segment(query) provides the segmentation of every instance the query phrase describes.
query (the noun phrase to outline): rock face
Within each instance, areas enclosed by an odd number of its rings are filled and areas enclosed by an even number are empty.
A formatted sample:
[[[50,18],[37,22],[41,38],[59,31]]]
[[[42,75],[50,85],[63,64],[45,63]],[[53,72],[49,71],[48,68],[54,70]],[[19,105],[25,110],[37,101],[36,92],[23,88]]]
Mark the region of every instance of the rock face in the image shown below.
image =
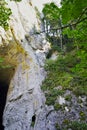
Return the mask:
[[[5,66],[0,69],[0,74],[1,72],[2,76],[0,79],[0,82],[6,82],[9,86],[7,97],[6,105],[4,111],[3,117],[3,121],[4,129],[7,130],[29,130],[34,129],[34,124],[36,125],[37,118],[41,111],[44,106],[45,100],[44,94],[42,92],[40,88],[41,83],[45,76],[46,75],[43,69],[43,66],[45,58],[45,50],[43,47],[44,42],[43,42],[45,38],[43,34],[41,35],[36,35],[34,34],[35,30],[40,30],[40,21],[37,19],[35,11],[33,5],[27,0],[21,0],[23,1],[17,3],[12,1],[8,1],[8,5],[11,9],[12,10],[12,14],[10,22],[10,28],[8,31],[4,31],[4,29],[0,27],[0,57],[4,58],[4,62],[2,62],[2,66]]]

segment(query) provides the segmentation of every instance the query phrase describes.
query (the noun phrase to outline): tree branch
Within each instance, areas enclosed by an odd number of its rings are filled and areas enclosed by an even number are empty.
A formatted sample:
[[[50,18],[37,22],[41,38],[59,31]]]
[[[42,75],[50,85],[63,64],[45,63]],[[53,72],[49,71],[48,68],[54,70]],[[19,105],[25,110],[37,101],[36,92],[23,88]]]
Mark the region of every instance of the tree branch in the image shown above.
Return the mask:
[[[51,28],[50,31],[53,30],[61,30],[67,28],[71,26],[71,27],[76,25],[86,20],[87,20],[87,17],[84,18],[79,20],[75,22],[62,26],[58,28]],[[37,32],[31,35],[39,34],[44,33],[46,32],[44,31],[40,31],[42,32]],[[87,9],[87,8],[86,7],[86,9]]]
[[[87,7],[85,8],[84,8],[81,14],[78,18],[77,21],[80,21],[82,17],[86,12],[87,11]]]

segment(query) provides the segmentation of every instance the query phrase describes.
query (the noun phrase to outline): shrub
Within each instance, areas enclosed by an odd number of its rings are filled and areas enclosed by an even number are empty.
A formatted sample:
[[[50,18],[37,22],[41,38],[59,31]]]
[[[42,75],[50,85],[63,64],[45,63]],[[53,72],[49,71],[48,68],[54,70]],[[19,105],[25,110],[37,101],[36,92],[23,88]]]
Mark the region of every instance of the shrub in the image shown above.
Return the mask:
[[[71,123],[68,127],[72,129],[73,130],[87,130],[87,124],[85,123],[74,121],[75,122],[71,122]]]

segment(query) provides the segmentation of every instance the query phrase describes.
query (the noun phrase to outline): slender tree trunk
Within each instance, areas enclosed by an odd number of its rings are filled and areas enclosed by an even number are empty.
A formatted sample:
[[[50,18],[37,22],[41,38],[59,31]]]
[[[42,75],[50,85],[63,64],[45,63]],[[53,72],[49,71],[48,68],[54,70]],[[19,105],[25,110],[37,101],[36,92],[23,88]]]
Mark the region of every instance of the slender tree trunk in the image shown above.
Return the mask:
[[[59,20],[60,32],[59,30],[60,34],[60,40],[61,52],[63,50],[63,46],[62,35],[62,26],[61,17]]]

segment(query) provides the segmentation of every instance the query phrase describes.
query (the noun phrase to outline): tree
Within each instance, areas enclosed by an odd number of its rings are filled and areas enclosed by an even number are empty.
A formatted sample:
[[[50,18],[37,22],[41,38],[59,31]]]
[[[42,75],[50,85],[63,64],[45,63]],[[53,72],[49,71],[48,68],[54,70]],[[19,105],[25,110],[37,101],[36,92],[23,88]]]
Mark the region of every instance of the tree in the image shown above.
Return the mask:
[[[62,22],[65,24],[72,22],[76,22],[80,21],[84,18],[86,18],[87,20],[87,0],[79,0],[81,1],[77,0],[62,0],[61,5],[63,6],[61,8]]]
[[[51,32],[53,28],[54,29],[58,28],[58,24],[59,20],[58,20],[60,15],[58,14],[60,14],[59,9],[57,6],[58,5],[54,5],[56,4],[52,2],[53,3],[47,4],[46,3],[42,11],[44,15],[43,20],[44,20],[46,25],[46,29],[48,30],[48,25],[50,29]]]
[[[61,7],[55,10],[56,9],[49,7],[53,5],[50,4],[45,6],[43,10],[44,16],[46,19],[50,21],[51,24],[51,20],[57,21],[61,19],[61,26],[58,25],[58,22],[56,22],[52,29],[53,32],[55,32],[55,30],[62,30],[62,34],[64,38],[66,35],[69,40],[64,46],[66,47],[66,51],[64,53],[63,58],[60,59],[64,62],[65,59],[64,67],[65,65],[64,72],[64,73],[68,73],[67,72],[71,75],[72,79],[73,80],[69,82],[72,84],[74,85],[72,86],[81,86],[81,91],[84,85],[84,92],[87,88],[87,65],[86,61],[87,57],[87,0],[62,0],[61,3]],[[63,69],[62,71],[61,75],[63,73]],[[59,59],[58,62],[60,63]],[[63,66],[63,62],[62,65],[60,66]],[[63,80],[62,82],[64,82]],[[58,65],[57,66],[58,68]]]

